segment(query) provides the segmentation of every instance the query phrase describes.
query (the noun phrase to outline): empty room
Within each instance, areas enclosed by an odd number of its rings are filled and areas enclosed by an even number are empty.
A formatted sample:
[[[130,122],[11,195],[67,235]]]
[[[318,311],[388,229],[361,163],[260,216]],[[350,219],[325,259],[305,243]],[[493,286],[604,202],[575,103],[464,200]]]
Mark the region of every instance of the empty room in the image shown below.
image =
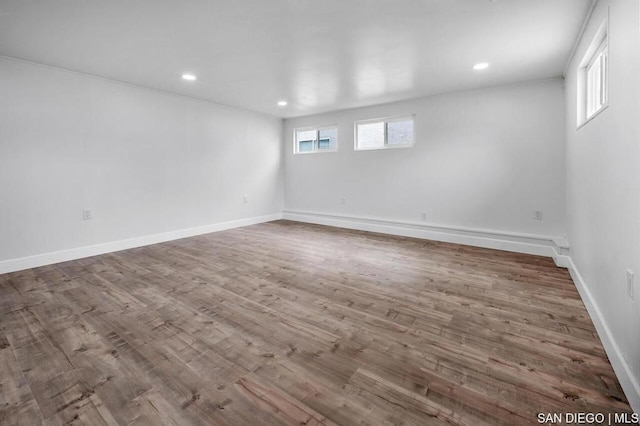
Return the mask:
[[[640,399],[640,3],[636,0],[184,0],[0,0],[0,425],[506,425],[639,424]]]

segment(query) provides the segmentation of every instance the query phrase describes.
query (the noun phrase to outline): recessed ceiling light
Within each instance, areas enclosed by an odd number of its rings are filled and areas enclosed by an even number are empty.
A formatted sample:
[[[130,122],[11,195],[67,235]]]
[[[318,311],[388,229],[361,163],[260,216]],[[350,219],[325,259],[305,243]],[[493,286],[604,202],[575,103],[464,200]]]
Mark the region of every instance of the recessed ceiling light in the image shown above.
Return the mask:
[[[483,63],[478,63],[473,66],[473,69],[476,70],[481,70],[485,69],[489,67],[489,63],[485,62],[481,62]]]
[[[287,101],[282,100],[277,102],[277,105],[281,107],[287,106]]]
[[[192,74],[182,74],[182,78],[185,80],[192,81],[196,80],[196,76]]]

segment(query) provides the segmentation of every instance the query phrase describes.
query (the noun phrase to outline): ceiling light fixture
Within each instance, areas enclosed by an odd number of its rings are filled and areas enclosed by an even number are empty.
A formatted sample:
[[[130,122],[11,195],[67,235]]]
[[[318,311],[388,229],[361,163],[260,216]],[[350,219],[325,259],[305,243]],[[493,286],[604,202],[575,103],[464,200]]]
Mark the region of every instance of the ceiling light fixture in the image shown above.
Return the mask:
[[[489,67],[489,63],[485,62],[481,62],[483,63],[478,63],[473,66],[473,69],[476,70],[483,70]]]
[[[182,74],[182,79],[189,81],[194,81],[196,80],[196,76],[192,74]]]
[[[287,106],[287,101],[282,100],[277,102],[277,105],[281,107]]]

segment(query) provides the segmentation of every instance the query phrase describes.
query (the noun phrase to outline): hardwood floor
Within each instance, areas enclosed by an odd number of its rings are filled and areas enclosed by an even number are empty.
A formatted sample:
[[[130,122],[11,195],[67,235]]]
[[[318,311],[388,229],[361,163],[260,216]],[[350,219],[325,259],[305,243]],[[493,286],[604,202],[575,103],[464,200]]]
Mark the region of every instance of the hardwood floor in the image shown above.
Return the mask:
[[[537,413],[631,412],[586,311],[566,270],[555,267],[551,259],[470,247],[282,221],[278,221],[8,274],[0,275],[0,424],[227,424],[232,425],[317,424],[538,424]]]

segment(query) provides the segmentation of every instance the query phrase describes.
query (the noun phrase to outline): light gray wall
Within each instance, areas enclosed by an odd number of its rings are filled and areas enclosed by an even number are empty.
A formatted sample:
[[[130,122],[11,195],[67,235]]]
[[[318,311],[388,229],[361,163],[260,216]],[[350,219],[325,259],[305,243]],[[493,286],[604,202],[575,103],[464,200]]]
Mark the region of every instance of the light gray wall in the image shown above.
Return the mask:
[[[567,135],[567,198],[568,234],[571,247],[571,257],[584,283],[601,313],[602,319],[631,371],[637,387],[640,370],[640,256],[640,13],[638,0],[600,0],[596,8],[566,75]],[[609,46],[609,107],[581,128],[576,128],[577,69],[601,22],[606,18],[610,9]],[[636,297],[634,302],[627,295],[626,269],[634,269],[636,276]]]
[[[0,260],[12,259],[154,234],[281,212],[283,204],[282,166],[282,120],[250,112],[21,62],[0,58]],[[83,208],[92,208],[94,220],[82,221]],[[243,203],[243,195],[248,196],[248,203]]]
[[[551,236],[565,236],[565,173],[563,80],[554,79],[518,85],[461,92],[378,106],[285,120],[285,210],[355,216],[396,221],[422,221],[421,212],[427,213],[426,223]],[[353,122],[357,120],[415,113],[415,147],[407,148],[355,152]],[[339,152],[293,155],[293,129],[300,126],[337,124],[339,129]],[[533,220],[534,209],[543,209],[543,221]]]

